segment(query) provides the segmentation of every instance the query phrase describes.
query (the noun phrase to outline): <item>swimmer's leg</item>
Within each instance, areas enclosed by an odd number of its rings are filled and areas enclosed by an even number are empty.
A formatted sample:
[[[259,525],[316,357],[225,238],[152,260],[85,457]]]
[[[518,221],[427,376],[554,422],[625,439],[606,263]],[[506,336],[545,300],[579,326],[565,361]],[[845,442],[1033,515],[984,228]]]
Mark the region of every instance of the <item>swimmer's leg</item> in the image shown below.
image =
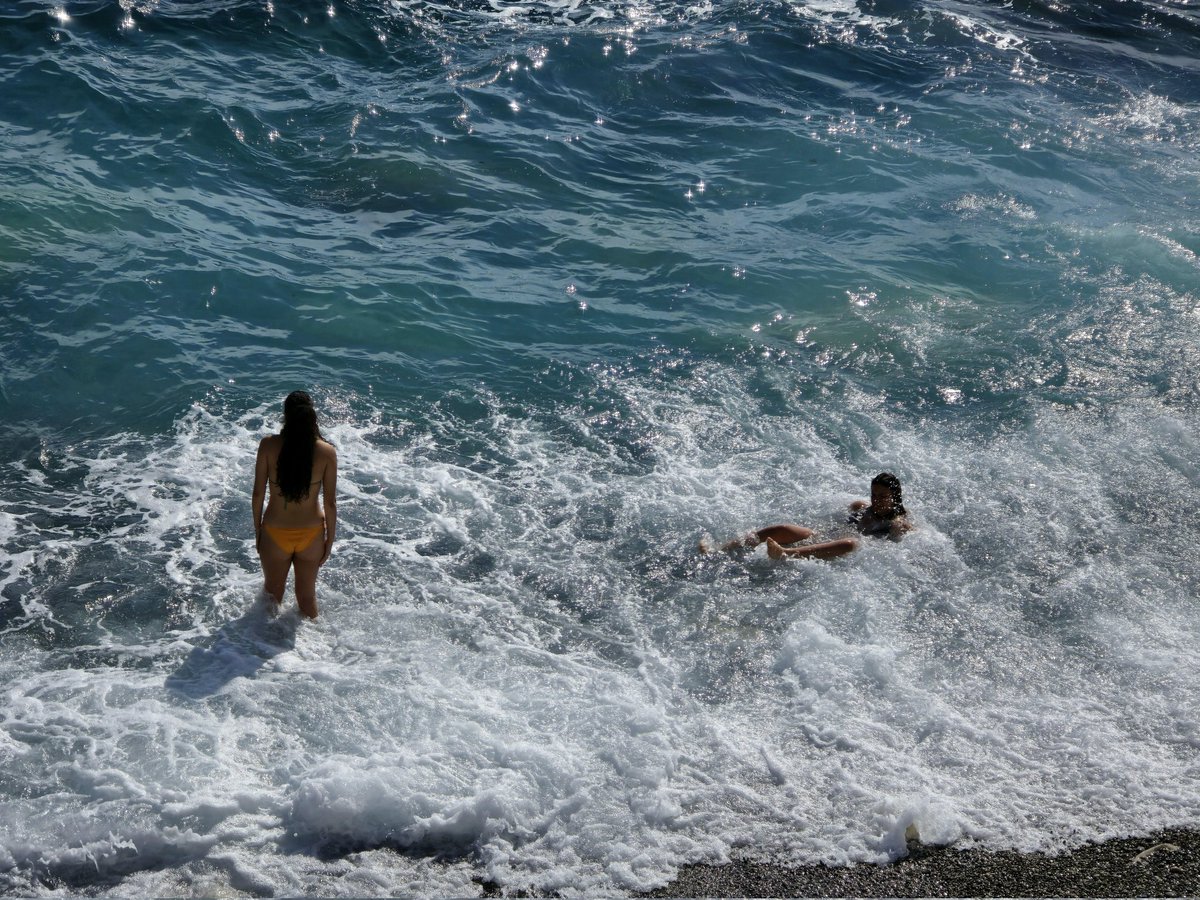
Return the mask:
[[[288,574],[291,567],[292,555],[277,545],[264,529],[260,536],[257,547],[264,576],[263,590],[276,608],[282,603]]]
[[[798,547],[783,547],[771,537],[766,540],[769,557],[776,560],[784,558],[801,558],[832,559],[852,552],[858,548],[859,542],[853,538],[846,538]]]
[[[726,552],[731,552],[743,549],[751,549],[768,540],[772,540],[781,545],[790,545],[811,537],[814,533],[812,529],[794,524],[775,524],[750,532],[723,545],[721,549]]]
[[[753,536],[757,539],[755,544],[770,540],[785,546],[812,537],[814,533],[812,529],[794,524],[777,524],[762,528],[755,532]]]
[[[324,533],[296,553],[293,560],[295,576],[295,586],[297,601],[301,614],[307,618],[314,619],[318,617],[318,609],[316,591],[316,583],[320,565],[320,561],[324,554]]]
[[[750,534],[731,540],[721,546],[721,551],[729,553],[755,546],[759,543],[751,532]]]

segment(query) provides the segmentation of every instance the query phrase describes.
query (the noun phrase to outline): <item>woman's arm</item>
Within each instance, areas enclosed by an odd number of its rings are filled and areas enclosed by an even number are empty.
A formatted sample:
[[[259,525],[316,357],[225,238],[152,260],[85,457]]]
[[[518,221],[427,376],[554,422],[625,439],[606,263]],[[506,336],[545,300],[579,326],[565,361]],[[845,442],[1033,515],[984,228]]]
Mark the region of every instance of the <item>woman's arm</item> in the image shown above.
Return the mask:
[[[337,518],[336,490],[337,486],[337,457],[335,448],[328,444],[327,459],[322,480],[322,490],[325,520],[325,544],[324,553],[318,565],[323,565],[329,559],[336,534]]]
[[[266,439],[262,439],[258,447],[252,493],[252,512],[255,535],[255,545],[258,546],[261,534],[262,520],[268,474],[267,455],[265,449]]]

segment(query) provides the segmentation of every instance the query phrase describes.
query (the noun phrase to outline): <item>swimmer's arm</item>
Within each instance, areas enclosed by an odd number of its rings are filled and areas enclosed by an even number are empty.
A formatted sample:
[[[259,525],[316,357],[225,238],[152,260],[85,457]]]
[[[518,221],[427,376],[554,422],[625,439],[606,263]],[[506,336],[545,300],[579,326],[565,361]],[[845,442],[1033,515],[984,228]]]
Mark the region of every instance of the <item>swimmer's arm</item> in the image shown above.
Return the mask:
[[[318,565],[323,565],[329,559],[336,534],[337,518],[336,492],[337,486],[337,459],[336,450],[329,445],[329,458],[326,464],[322,480],[322,490],[325,520],[325,546],[323,555]]]
[[[853,512],[864,509],[869,506],[869,502],[865,500],[856,500],[850,503],[849,510]]]
[[[268,466],[264,440],[259,444],[256,461],[254,480],[252,491],[252,512],[255,535],[255,543],[257,548],[260,536],[268,472]]]
[[[904,516],[893,520],[888,534],[889,540],[898,541],[907,533],[916,527]]]

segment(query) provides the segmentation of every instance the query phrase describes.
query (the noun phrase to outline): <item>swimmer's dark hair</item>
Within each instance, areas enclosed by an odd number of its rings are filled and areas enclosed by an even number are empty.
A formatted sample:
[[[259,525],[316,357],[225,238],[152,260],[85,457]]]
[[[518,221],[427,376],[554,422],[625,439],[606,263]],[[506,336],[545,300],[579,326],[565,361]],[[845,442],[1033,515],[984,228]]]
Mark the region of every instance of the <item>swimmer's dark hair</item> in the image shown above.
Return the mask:
[[[313,461],[316,441],[322,438],[317,422],[316,413],[309,394],[299,390],[289,394],[284,401],[284,423],[281,430],[282,444],[277,463],[278,484],[283,497],[288,501],[297,502],[308,495],[312,479]]]
[[[893,503],[891,513],[880,518],[892,519],[908,515],[902,501],[902,489],[899,479],[891,473],[884,472],[877,475],[872,481],[872,485],[880,485],[885,487],[890,491]]]

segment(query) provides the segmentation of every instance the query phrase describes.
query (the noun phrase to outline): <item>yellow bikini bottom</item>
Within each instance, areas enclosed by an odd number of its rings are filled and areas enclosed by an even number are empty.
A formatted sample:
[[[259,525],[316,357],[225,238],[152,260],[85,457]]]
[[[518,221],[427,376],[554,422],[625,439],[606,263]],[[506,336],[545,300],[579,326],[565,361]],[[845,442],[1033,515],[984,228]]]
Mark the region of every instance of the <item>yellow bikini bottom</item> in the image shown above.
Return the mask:
[[[291,555],[303,550],[312,543],[312,541],[324,533],[324,524],[305,528],[290,528],[278,527],[264,524],[263,527],[272,540],[283,550]]]

